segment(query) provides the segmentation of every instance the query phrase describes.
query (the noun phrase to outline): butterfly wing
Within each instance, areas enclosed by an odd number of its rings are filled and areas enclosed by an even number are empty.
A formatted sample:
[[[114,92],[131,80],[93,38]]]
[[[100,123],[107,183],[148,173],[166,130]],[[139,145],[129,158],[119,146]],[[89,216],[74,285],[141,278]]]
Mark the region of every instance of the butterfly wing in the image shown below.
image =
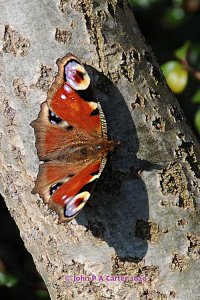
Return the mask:
[[[38,117],[36,121],[32,122],[32,126],[34,127],[36,135],[36,145],[39,159],[44,161],[56,159],[63,156],[63,153],[67,154],[68,152],[69,155],[77,149],[82,147],[82,145],[91,145],[95,143],[97,139],[101,138],[101,135],[94,130],[92,133],[88,132],[87,129],[79,128],[78,119],[76,115],[76,122],[72,122],[72,125],[62,119],[49,110],[47,103],[48,102],[44,102],[41,107],[41,110]],[[68,118],[67,114],[68,113],[64,112],[66,118],[71,120],[70,117]],[[67,104],[62,110],[68,110]],[[85,123],[87,123],[87,115],[86,117]],[[63,116],[61,111],[60,117]]]
[[[106,159],[106,155],[109,150],[106,131],[106,124],[105,119],[99,104],[92,100],[94,99],[90,83],[90,79],[85,69],[78,59],[70,54],[58,62],[58,73],[52,86],[48,93],[47,101],[43,103],[37,120],[32,123],[36,134],[36,144],[39,158],[46,162],[41,165],[33,193],[38,193],[51,208],[59,213],[59,222],[68,221],[75,217],[85,204],[89,198],[94,187],[97,179],[100,175],[104,167]],[[106,145],[100,150],[99,146],[101,143]]]
[[[61,156],[64,150],[67,149],[72,151],[77,146],[81,144],[94,144],[97,139],[103,138],[107,138],[107,130],[105,118],[101,108],[100,104],[95,102],[91,86],[89,77],[85,69],[80,62],[75,56],[68,54],[67,56],[60,60],[58,62],[59,71],[51,88],[48,93],[47,101],[43,103],[37,120],[31,123],[36,133],[36,144],[39,158],[42,160],[51,160]]]
[[[101,123],[105,118],[101,109],[100,105],[94,101],[94,96],[93,91],[91,85],[90,78],[86,70],[78,58],[71,54],[69,54],[62,59],[58,61],[59,70],[54,83],[48,93],[47,101],[51,110],[59,117],[71,125],[81,130],[85,130],[89,134],[95,134],[102,135],[102,127]]]
[[[95,186],[96,182],[100,175],[105,164],[105,159],[103,160],[100,159],[95,161],[72,161],[68,162],[62,161],[52,161],[41,164],[39,173],[33,193],[39,194],[49,206],[51,208],[58,212],[59,216],[60,222],[68,221],[75,217],[78,213],[83,207],[89,198]]]

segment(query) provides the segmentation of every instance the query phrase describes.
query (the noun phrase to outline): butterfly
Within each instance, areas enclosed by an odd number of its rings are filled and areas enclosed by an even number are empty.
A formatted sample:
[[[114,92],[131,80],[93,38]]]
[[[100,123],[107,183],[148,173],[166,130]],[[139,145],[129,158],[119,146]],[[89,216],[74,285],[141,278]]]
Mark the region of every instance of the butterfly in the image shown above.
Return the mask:
[[[85,205],[94,189],[96,182],[103,170],[106,163],[107,154],[119,143],[108,139],[107,134],[107,127],[105,117],[100,105],[95,99],[91,84],[91,80],[84,66],[77,57],[70,53],[57,61],[58,68],[58,72],[52,85],[48,92],[46,101],[42,103],[40,112],[37,119],[31,123],[35,133],[36,139],[36,146],[39,160],[44,162],[39,165],[39,172],[32,193],[39,195],[49,207],[59,214],[59,223],[69,221],[75,217]]]

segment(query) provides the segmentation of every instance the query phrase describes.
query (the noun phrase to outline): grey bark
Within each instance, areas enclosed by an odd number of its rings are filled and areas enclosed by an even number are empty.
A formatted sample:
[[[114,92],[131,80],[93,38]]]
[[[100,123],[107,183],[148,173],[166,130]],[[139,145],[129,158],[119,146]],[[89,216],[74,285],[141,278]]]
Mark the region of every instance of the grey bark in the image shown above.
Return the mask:
[[[0,160],[1,178],[0,189],[8,208],[18,227],[25,246],[32,255],[38,271],[44,279],[52,299],[180,299],[200,299],[199,282],[199,234],[198,207],[200,193],[199,188],[200,171],[199,166],[199,145],[176,101],[166,84],[150,48],[144,40],[138,28],[131,10],[123,0],[89,0],[9,1],[1,0],[0,29],[1,52],[0,63],[0,85],[1,101],[0,138],[1,145]],[[34,132],[29,124],[37,117],[41,104],[46,98],[47,91],[57,71],[56,61],[68,52],[75,54],[85,63],[94,82],[96,94],[101,103],[107,119],[110,138],[121,142],[120,146],[110,155],[106,168],[101,177],[91,200],[78,217],[68,224],[57,224],[57,216],[50,211],[37,196],[31,194],[37,174],[39,162],[36,152]],[[113,283],[106,275],[140,276],[141,282],[124,282],[121,276]],[[96,279],[87,280],[79,283],[73,282],[73,275],[82,275],[86,276],[95,275]],[[98,275],[104,275],[102,282]]]

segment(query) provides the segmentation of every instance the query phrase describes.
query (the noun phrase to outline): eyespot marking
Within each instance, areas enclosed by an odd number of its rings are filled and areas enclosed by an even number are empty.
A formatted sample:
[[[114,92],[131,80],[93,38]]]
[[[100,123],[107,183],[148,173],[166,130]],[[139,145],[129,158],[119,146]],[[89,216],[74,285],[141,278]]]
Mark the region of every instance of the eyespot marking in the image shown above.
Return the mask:
[[[83,207],[85,203],[89,198],[90,197],[90,193],[86,191],[80,193],[73,197],[70,197],[64,201],[66,205],[64,209],[64,216],[67,217],[72,217],[80,211]]]
[[[69,86],[76,90],[83,90],[87,89],[90,83],[90,79],[83,65],[81,64],[77,61],[72,59],[66,64],[64,68],[64,72],[65,80]]]

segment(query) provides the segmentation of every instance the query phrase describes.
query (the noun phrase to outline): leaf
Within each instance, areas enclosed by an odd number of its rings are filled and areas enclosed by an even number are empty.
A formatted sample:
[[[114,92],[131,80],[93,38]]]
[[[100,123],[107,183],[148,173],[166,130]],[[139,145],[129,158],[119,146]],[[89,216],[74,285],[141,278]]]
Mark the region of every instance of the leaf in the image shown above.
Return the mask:
[[[186,71],[181,63],[176,61],[169,61],[161,66],[161,68],[168,84],[171,89],[173,92],[178,94],[182,92],[185,88],[187,84],[188,80],[188,72]]]
[[[192,45],[191,45],[187,54],[187,59],[191,67],[192,67],[196,70],[200,70],[200,44],[194,44]]]
[[[0,272],[0,286],[2,286],[6,285],[6,275],[4,273]]]
[[[199,134],[200,132],[200,109],[196,112],[194,120],[195,126]]]
[[[159,2],[159,0],[128,0],[129,4],[134,7],[135,5],[135,7],[137,6],[144,9],[151,7],[154,3]]]
[[[191,45],[191,44],[188,40],[182,47],[176,50],[175,50],[174,54],[176,58],[181,60],[185,60],[187,55],[188,50]]]
[[[17,278],[11,275],[7,275],[1,272],[0,273],[0,286],[3,286],[12,287],[17,284],[18,280]]]
[[[163,18],[165,25],[171,28],[181,25],[181,23],[183,23],[185,19],[185,14],[184,10],[180,7],[170,7],[166,9]]]
[[[199,88],[193,96],[192,99],[193,104],[194,103],[200,103],[200,89]]]

